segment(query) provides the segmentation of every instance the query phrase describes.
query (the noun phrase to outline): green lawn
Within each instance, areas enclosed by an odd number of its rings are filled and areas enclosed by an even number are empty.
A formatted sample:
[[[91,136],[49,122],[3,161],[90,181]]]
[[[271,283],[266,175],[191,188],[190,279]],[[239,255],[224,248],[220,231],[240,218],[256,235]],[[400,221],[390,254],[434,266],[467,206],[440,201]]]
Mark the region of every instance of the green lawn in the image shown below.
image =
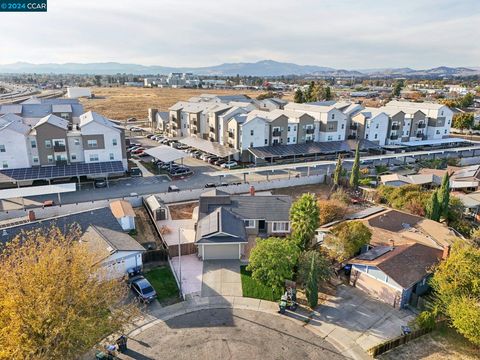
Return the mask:
[[[145,276],[152,285],[157,293],[158,299],[160,301],[173,298],[177,298],[179,296],[177,284],[173,275],[169,267],[164,266],[153,269],[149,271],[144,274]]]
[[[279,301],[281,296],[283,293],[280,291],[273,293],[272,289],[258,282],[251,277],[251,272],[247,271],[245,266],[241,266],[241,279],[243,292],[243,296],[246,297],[254,298],[272,301]]]

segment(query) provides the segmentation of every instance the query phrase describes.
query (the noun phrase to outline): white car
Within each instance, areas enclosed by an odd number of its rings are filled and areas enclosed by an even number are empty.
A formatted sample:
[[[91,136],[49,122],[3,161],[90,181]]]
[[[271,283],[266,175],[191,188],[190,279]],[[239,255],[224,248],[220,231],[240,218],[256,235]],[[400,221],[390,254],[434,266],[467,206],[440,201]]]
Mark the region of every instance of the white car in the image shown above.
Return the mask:
[[[238,163],[235,161],[229,161],[221,165],[222,168],[231,169],[233,167],[238,166]]]

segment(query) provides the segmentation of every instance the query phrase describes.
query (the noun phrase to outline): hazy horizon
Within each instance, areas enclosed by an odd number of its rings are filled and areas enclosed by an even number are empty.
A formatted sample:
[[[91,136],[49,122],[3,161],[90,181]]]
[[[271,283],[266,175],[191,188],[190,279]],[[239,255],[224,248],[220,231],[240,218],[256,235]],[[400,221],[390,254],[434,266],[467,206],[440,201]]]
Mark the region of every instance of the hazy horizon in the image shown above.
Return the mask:
[[[113,0],[72,2],[48,0],[48,13],[2,13],[0,19],[0,33],[10,35],[2,37],[4,50],[0,56],[0,64],[26,62],[35,64],[56,63],[97,63],[112,62],[173,67],[207,67],[225,63],[252,62],[271,59],[275,61],[352,70],[384,68],[399,68],[426,69],[440,66],[459,67],[480,67],[480,46],[473,41],[480,36],[480,2],[473,0],[456,1],[450,0],[407,0],[403,1],[347,0],[342,1],[308,0],[264,2],[249,0],[226,0],[222,2],[211,0],[146,0],[134,2]]]

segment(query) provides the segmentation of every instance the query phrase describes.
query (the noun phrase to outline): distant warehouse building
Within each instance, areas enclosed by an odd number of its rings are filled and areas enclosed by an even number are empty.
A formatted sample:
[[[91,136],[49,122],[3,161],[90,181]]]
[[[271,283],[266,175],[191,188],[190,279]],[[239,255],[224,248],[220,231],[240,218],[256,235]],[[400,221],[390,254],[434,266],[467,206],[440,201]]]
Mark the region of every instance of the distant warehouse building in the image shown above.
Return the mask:
[[[75,87],[68,87],[67,90],[67,97],[70,98],[76,98],[85,97],[89,98],[92,96],[91,91],[89,88]]]

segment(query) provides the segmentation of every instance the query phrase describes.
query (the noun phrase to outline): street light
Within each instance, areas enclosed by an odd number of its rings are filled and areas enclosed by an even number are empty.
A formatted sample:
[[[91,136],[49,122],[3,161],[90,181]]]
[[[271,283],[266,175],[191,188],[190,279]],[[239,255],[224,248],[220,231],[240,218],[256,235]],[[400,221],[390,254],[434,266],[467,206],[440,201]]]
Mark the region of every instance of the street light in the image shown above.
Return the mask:
[[[181,231],[183,230],[180,226],[178,229],[178,247],[179,265],[179,281],[180,293],[183,298],[182,282],[182,278],[181,261],[181,243],[180,239],[181,235]]]

